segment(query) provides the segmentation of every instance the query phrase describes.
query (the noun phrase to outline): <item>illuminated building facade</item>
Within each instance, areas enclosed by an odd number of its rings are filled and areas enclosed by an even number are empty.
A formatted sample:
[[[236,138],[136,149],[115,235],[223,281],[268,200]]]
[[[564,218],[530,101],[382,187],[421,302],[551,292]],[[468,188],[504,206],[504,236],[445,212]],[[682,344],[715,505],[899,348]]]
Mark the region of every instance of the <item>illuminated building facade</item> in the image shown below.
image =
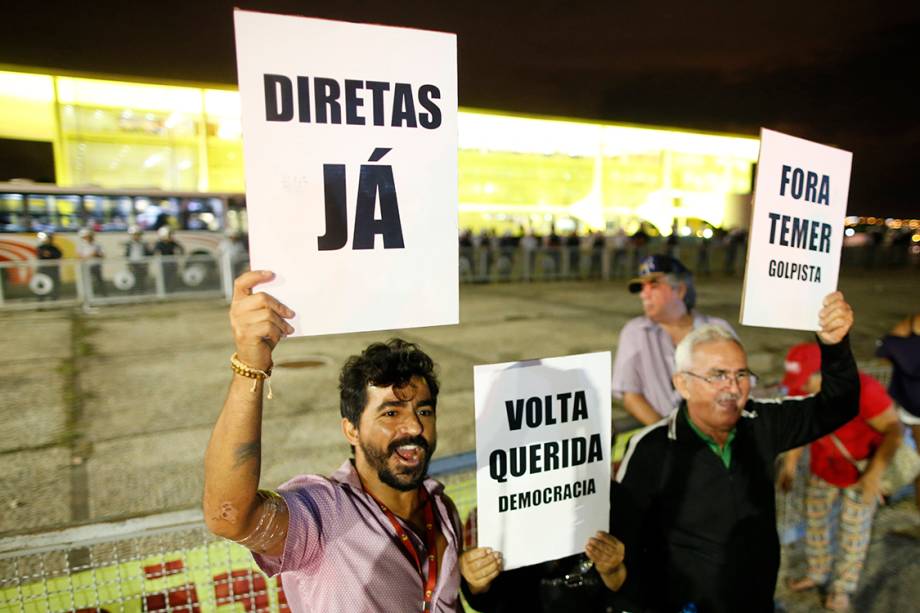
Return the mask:
[[[632,232],[642,219],[667,235],[673,226],[697,230],[706,223],[719,227],[745,225],[758,146],[756,138],[564,119],[515,116],[462,108],[459,120],[459,171],[460,227],[478,229],[486,226],[499,231],[531,228],[544,233],[554,223],[557,230],[623,227]],[[9,70],[0,71],[0,143],[43,143],[50,146],[48,155],[55,181],[62,186],[96,185],[101,187],[244,192],[239,94],[235,89],[208,86],[169,85]]]

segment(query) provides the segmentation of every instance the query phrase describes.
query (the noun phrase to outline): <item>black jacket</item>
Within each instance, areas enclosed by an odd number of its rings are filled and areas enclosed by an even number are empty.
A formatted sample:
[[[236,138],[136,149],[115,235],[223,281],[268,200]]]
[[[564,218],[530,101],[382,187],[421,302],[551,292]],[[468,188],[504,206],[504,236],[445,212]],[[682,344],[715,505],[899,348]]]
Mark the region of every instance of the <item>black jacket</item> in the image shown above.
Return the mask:
[[[775,458],[783,451],[809,443],[837,429],[858,414],[859,378],[847,338],[836,345],[822,347],[822,391],[813,396],[772,402],[749,400],[736,426],[729,469],[689,426],[685,404],[668,418],[637,433],[630,441],[618,477],[628,498],[631,517],[623,517],[628,575],[623,590],[637,599],[646,611],[679,611],[692,601],[700,612],[772,611],[780,553],[775,514]]]

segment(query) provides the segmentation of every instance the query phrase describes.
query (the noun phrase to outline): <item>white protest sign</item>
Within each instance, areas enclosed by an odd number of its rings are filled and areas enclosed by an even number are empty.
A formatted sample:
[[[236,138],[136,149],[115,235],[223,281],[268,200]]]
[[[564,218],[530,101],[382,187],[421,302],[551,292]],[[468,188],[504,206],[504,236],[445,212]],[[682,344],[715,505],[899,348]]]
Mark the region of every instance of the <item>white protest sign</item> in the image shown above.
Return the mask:
[[[819,330],[818,316],[823,298],[837,287],[852,158],[852,153],[762,128],[746,269],[741,306],[741,324],[746,325],[805,330]]]
[[[478,546],[500,550],[506,570],[580,553],[597,530],[609,532],[609,504],[611,449],[610,352],[602,352],[555,358],[474,367],[478,517]]]
[[[275,271],[276,279],[260,287],[296,311],[294,336],[451,324],[458,323],[456,35],[235,10],[238,71],[241,100],[251,267]]]

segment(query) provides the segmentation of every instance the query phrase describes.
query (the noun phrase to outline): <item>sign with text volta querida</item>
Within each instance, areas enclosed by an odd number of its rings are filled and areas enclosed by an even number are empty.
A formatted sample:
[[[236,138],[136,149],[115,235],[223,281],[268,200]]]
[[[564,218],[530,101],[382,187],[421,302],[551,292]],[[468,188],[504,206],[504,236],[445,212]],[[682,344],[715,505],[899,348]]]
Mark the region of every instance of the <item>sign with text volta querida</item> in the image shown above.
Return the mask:
[[[852,153],[769,130],[762,129],[747,262],[741,306],[741,324],[746,325],[805,330],[819,330],[818,315],[825,296],[836,290],[839,270],[852,160]]]
[[[611,449],[610,352],[595,353],[474,367],[477,472],[478,546],[490,547],[502,553],[505,570],[552,560],[584,551],[588,538],[598,531],[609,531]]]
[[[242,114],[248,218],[252,269],[274,270],[277,279],[261,287],[295,310],[295,336],[451,324],[458,323],[457,184],[457,108],[456,35],[236,10],[234,14]]]

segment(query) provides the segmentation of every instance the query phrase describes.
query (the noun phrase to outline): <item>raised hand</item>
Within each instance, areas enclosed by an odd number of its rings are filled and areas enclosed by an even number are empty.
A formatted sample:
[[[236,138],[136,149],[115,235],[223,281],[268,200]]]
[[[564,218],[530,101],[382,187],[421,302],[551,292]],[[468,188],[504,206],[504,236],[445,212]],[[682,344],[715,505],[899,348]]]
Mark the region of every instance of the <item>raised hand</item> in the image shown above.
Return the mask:
[[[272,351],[281,339],[295,330],[286,320],[294,316],[294,312],[270,295],[263,292],[253,293],[253,288],[259,284],[274,279],[274,273],[267,271],[252,271],[241,274],[234,282],[234,291],[230,309],[230,322],[239,359],[247,365],[260,370],[268,370],[272,365]]]
[[[502,560],[501,553],[485,546],[465,551],[460,558],[460,571],[469,586],[472,593],[477,594],[487,591],[492,582],[502,570]]]
[[[817,334],[822,343],[829,345],[838,343],[844,338],[852,326],[854,321],[853,311],[841,292],[837,291],[825,297],[823,303],[823,307],[819,313],[819,323],[821,327]]]

